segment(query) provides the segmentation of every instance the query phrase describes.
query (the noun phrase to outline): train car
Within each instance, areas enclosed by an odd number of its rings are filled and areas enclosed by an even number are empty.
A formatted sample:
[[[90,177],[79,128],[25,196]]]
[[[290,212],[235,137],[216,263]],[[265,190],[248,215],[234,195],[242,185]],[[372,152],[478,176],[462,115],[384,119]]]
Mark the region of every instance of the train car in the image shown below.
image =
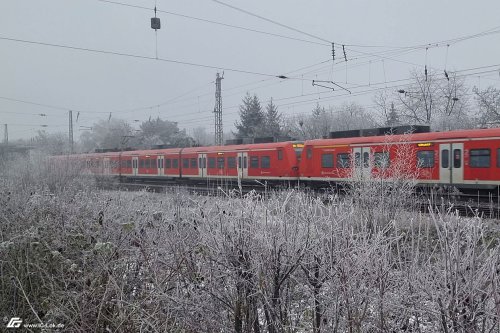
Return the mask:
[[[345,182],[360,174],[366,178],[389,177],[394,176],[395,171],[401,172],[401,165],[406,166],[406,172],[414,175],[420,184],[431,184],[448,185],[460,188],[475,188],[494,189],[500,185],[500,129],[480,129],[476,130],[466,130],[399,135],[311,140],[304,143],[304,149],[300,165],[300,180],[314,184],[330,182]]]
[[[261,180],[274,181],[283,181],[298,180],[298,170],[299,158],[302,148],[302,144],[295,142],[278,142],[276,143],[270,143],[239,145],[220,146],[185,148],[181,150],[180,155],[182,162],[180,168],[183,179],[239,179],[245,181]]]
[[[79,155],[80,159],[85,160],[87,171],[95,175],[109,177],[118,176],[124,179],[153,179],[157,180],[174,179],[182,180],[219,179],[239,179],[245,181],[261,180],[272,181],[289,181],[298,180],[298,164],[303,145],[298,142],[280,142],[272,143],[203,147],[180,148],[101,153]]]

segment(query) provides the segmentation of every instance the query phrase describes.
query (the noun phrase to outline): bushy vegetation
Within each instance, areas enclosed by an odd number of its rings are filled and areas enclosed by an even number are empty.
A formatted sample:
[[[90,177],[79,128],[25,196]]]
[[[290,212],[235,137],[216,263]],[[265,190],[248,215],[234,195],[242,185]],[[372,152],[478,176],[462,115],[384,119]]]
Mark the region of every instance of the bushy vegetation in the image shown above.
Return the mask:
[[[221,197],[195,196],[175,189],[163,194],[143,192],[111,192],[97,190],[91,182],[70,171],[40,166],[28,164],[16,173],[2,176],[0,188],[0,311],[4,317],[18,316],[28,322],[63,323],[67,332],[423,332],[500,332],[500,253],[498,225],[475,218],[462,218],[450,211],[422,214],[411,209],[412,197],[400,192],[379,192],[389,187],[407,191],[408,182],[377,183],[378,190],[366,189],[376,183],[354,183],[347,197],[331,195],[327,200],[293,190],[263,196],[253,193],[242,197],[236,192]]]

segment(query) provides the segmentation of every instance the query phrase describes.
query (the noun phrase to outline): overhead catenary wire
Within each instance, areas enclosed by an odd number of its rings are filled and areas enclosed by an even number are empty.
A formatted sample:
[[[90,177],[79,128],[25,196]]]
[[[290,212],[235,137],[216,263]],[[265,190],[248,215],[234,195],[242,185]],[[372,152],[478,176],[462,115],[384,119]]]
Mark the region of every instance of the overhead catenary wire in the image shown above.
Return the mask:
[[[109,114],[109,111],[96,111],[86,110],[70,107],[37,102],[4,96],[0,96],[0,99],[20,103],[43,107],[51,109],[60,110],[66,112],[71,109],[79,115],[80,113],[87,114]],[[204,87],[208,87],[215,82],[212,80],[209,82],[180,94],[166,101],[158,103],[150,104],[146,106],[136,107],[129,109],[116,109],[111,112],[118,113],[127,113],[150,109],[154,107],[167,105],[180,99],[181,98],[199,90]],[[326,60],[312,65],[307,65],[285,73],[285,74],[289,74],[323,64],[330,60]],[[265,79],[227,89],[224,91],[229,91],[257,83],[259,83],[271,80],[271,78]],[[0,111],[0,115],[1,113],[24,114],[19,112]],[[208,95],[212,96],[214,92],[210,91],[209,93],[202,95],[198,95],[197,98],[201,96]],[[29,115],[38,115],[40,114],[35,114],[29,113]]]
[[[451,40],[447,40],[446,42],[457,42],[462,41],[469,38],[473,38],[483,36],[488,34],[497,33],[496,29],[500,27],[496,27],[476,34],[459,37]],[[97,0],[99,1],[109,3],[122,5],[126,6],[133,7],[150,10],[150,8],[128,4],[120,3],[116,1],[102,0]],[[377,55],[377,53],[367,53],[363,52],[355,51],[369,57],[374,56],[382,57],[381,55]],[[353,46],[360,47],[365,45],[353,44],[344,44],[348,46]],[[399,61],[399,60],[385,57],[388,59],[395,61]],[[421,46],[425,45],[427,47],[432,44],[422,44]],[[376,47],[373,45],[369,45],[369,47]],[[440,46],[435,43],[434,42],[435,46]],[[408,64],[417,65],[417,64],[408,63]],[[167,13],[173,14],[177,14],[169,12]],[[400,48],[406,48],[404,47],[397,47]],[[385,52],[391,52],[389,51],[382,51]],[[383,47],[378,45],[377,47]],[[219,23],[218,21],[214,23]],[[189,16],[183,15],[187,17]],[[418,45],[415,47],[419,47]],[[401,51],[404,52],[406,51]],[[299,78],[294,78],[297,79]]]
[[[44,42],[0,36],[0,40],[3,40],[21,43],[54,47],[79,51],[102,54],[126,57],[139,59],[160,61],[164,62],[189,66],[203,68],[213,69],[252,75],[271,77],[279,77],[281,74],[272,74],[240,69],[196,63],[164,58],[157,58],[149,56],[127,53],[105,50],[81,47],[62,44]]]
[[[368,89],[360,92],[355,92],[350,96],[359,96],[365,94],[387,89],[399,87],[403,81],[411,81],[411,78],[394,80],[375,83],[371,83],[371,86],[384,85],[384,87]],[[481,66],[456,71],[453,73],[459,73],[485,69],[494,67],[496,68],[492,69],[477,72],[460,74],[456,75],[458,77],[462,77],[473,76],[490,73],[496,73],[500,64],[493,65]],[[35,105],[57,109],[67,111],[69,108],[22,100],[5,97],[0,96],[0,99],[2,99]],[[318,101],[317,98],[281,104],[278,104],[278,107],[283,106],[309,104],[314,103]],[[272,101],[278,102],[284,100],[305,97],[317,94],[315,93],[310,93],[312,94],[292,96],[283,98],[276,98]],[[345,96],[349,96],[351,94],[340,94],[327,97],[323,97],[321,101],[329,101],[333,99]],[[226,110],[239,107],[238,105],[222,108]],[[181,113],[183,114],[177,116],[177,117],[189,115],[194,113]],[[370,87],[367,85],[359,85],[356,88]],[[387,86],[387,83],[397,83],[397,85]],[[433,76],[439,76],[436,72],[435,74],[430,74]],[[198,117],[195,119],[203,119],[203,117]],[[440,78],[437,80],[442,80],[445,78]],[[232,112],[226,112],[226,114],[230,114]],[[82,113],[86,111],[78,111]],[[102,112],[108,114],[110,112]],[[32,125],[36,127],[40,125]]]
[[[212,0],[212,1],[224,6],[228,7],[246,14],[274,24],[285,28],[296,32],[307,36],[321,41],[330,44],[332,43],[332,41],[309,33],[290,26],[262,16],[251,12],[229,4],[218,0]]]
[[[353,45],[351,44],[345,44],[348,45]],[[367,57],[368,55],[370,53],[367,53]],[[106,113],[108,112],[104,112],[102,113]],[[494,33],[493,31],[492,33]],[[267,78],[266,80],[268,80]],[[264,81],[263,79],[262,81]],[[150,9],[149,8],[149,10],[150,10]],[[458,41],[458,40],[457,39],[457,41]]]
[[[483,37],[491,34],[500,33],[500,25],[487,30],[472,34],[458,37],[452,39],[410,46],[398,46],[376,45],[349,44],[343,43],[343,51],[345,46],[363,48],[361,47],[378,48],[389,48],[393,50],[387,50],[380,52],[364,52],[353,49],[348,50],[363,55],[366,57],[374,57],[383,58],[382,54],[386,52],[390,52],[398,49],[403,52],[407,50],[413,51],[425,48],[441,47],[450,43],[458,43],[473,38]],[[267,21],[303,34],[309,35],[324,42],[322,45],[330,45],[332,41],[325,41],[327,40],[295,28],[250,12],[221,1],[211,0],[220,4],[259,18]],[[187,15],[164,11],[166,13],[192,19],[204,21],[208,23],[219,24],[234,28],[242,28],[240,27],[204,19],[194,17]],[[103,0],[96,0],[98,1],[113,4],[148,10],[151,10],[146,7],[118,2],[119,1]],[[385,57],[384,59],[390,60],[416,66],[421,66],[418,64],[406,62],[396,59]],[[275,35],[278,37],[288,38],[289,37],[270,33],[265,34]],[[245,30],[251,31],[254,29],[249,29],[243,28]],[[256,32],[263,32],[261,31],[253,31]]]
[[[389,89],[394,89],[401,86],[401,83],[407,81],[411,81],[410,77],[405,79],[401,79],[376,83],[372,83],[372,87],[380,85],[384,85],[381,87],[377,87],[356,92],[351,94],[347,93],[340,94],[323,97],[321,99],[323,102],[332,100],[338,98],[353,96],[359,96]],[[310,99],[286,103],[278,103],[277,107],[292,106],[297,106],[311,104],[318,102],[317,98]],[[288,99],[291,99],[316,95],[316,93],[312,93],[304,96],[300,95],[289,97],[272,99],[277,102]],[[210,118],[198,117],[192,119],[182,120],[183,125],[190,122],[203,122],[204,120]],[[479,74],[497,72],[493,69],[476,73],[457,75],[457,77],[472,76]],[[225,107],[224,110],[237,109],[240,105],[235,105],[233,106]],[[192,113],[184,113],[181,115],[176,116],[178,117],[182,117],[194,114]],[[235,114],[239,111],[226,112],[226,114]],[[369,87],[368,85],[359,85],[358,88]],[[432,75],[438,77],[439,76],[438,72]],[[389,83],[398,83],[394,85],[386,85]],[[439,78],[438,80],[443,80],[443,78]]]
[[[451,43],[455,43],[474,38],[486,36],[492,34],[500,33],[500,25],[481,32],[457,37],[451,39],[425,43],[412,45],[379,45],[348,43],[341,43],[346,47],[369,48],[385,48],[394,50],[401,49],[411,49],[416,48],[421,49],[427,47],[439,47]],[[220,22],[165,10],[157,10],[159,12],[188,19],[195,20],[212,24],[224,26],[231,28],[282,38],[321,45],[329,47],[332,42],[317,36],[312,37],[323,41],[321,43],[313,41],[296,38],[254,29]],[[100,2],[150,11],[151,8],[143,6],[116,1],[108,0],[95,0]],[[271,23],[276,24],[299,31],[302,33],[309,34],[307,33],[295,28],[284,25],[280,23],[246,11],[250,15],[260,17],[258,18],[269,20]],[[211,0],[227,6],[231,6],[235,10],[237,7],[219,1]],[[239,11],[243,10],[238,8]]]
[[[306,43],[319,45],[322,46],[329,46],[330,44],[325,43],[321,43],[309,40],[288,36],[250,28],[216,21],[184,14],[174,12],[165,10],[160,10],[156,10],[161,13],[193,20],[207,23],[226,27],[270,36],[285,39]],[[95,0],[100,2],[123,6],[150,11],[152,9],[147,7],[136,5],[129,4],[116,1],[106,0]]]

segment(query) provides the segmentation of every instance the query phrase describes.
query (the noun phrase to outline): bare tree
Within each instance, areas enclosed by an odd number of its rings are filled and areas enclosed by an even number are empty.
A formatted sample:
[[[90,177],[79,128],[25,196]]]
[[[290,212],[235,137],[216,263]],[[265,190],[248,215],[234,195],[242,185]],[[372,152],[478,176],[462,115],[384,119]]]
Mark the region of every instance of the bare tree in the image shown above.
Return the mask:
[[[479,107],[479,111],[477,113],[477,117],[480,127],[485,127],[491,125],[496,126],[500,121],[500,90],[491,86],[481,91],[476,87],[473,90],[475,97],[477,103]]]
[[[467,89],[462,79],[457,78],[456,74],[447,74],[442,77],[432,70],[427,73],[421,73],[414,70],[411,73],[412,82],[407,88],[399,90],[398,101],[403,107],[401,110],[403,118],[407,121],[413,124],[422,124],[433,125],[434,120],[440,116],[449,117],[454,114],[460,113],[462,116],[468,111],[467,104]]]

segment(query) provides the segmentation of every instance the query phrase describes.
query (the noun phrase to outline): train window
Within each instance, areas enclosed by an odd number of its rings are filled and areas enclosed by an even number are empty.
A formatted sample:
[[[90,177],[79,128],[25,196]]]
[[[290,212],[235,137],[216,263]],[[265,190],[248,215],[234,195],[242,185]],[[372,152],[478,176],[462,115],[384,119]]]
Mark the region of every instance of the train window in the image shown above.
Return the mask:
[[[198,159],[198,164],[200,168],[203,168],[203,159],[204,158],[200,157]]]
[[[443,149],[441,153],[441,167],[444,168],[449,168],[449,150],[447,149]]]
[[[250,168],[259,168],[259,158],[256,156],[251,156],[250,159]]]
[[[139,160],[139,168],[144,168],[145,166],[145,161],[143,160]]]
[[[423,150],[417,152],[417,166],[420,168],[430,168],[434,167],[434,162],[435,164],[434,157],[434,151],[430,150]]]
[[[270,168],[270,157],[268,156],[262,156],[261,159],[261,168],[266,168],[264,169]]]
[[[461,168],[461,149],[454,149],[453,152],[453,168]]]
[[[300,149],[295,149],[296,156],[299,162],[301,159],[302,150]]]
[[[224,169],[224,165],[225,161],[224,162],[224,157],[218,157],[217,160],[217,168],[220,169]]]
[[[500,148],[498,149],[497,150],[497,167],[500,167]]]
[[[306,151],[306,157],[307,159],[311,159],[312,157],[312,148],[310,147],[308,147]]]
[[[228,157],[227,160],[227,167],[232,169],[236,168],[236,157]]]
[[[348,153],[341,153],[337,154],[337,167],[340,168],[349,168],[350,166],[350,157]]]
[[[197,168],[197,159],[195,158],[191,158],[190,161],[190,168]]]
[[[358,152],[356,152],[355,155],[355,164],[354,162],[355,167],[360,167],[361,165],[361,154]]]
[[[244,156],[243,161],[243,168],[246,169],[247,167],[247,156]]]
[[[208,160],[208,167],[211,168],[215,168],[215,158],[213,157],[209,157]]]
[[[388,168],[390,164],[390,157],[389,152],[375,152],[374,155],[374,163],[375,167],[383,169],[386,168]]]
[[[490,149],[471,149],[470,152],[470,167],[475,168],[485,168],[490,167],[490,158],[491,156]]]
[[[157,159],[157,168],[160,169],[161,167],[161,160],[159,159]]]
[[[202,167],[206,169],[207,165],[207,162],[206,157],[203,157],[202,160]]]
[[[165,168],[169,169],[170,167],[171,169],[171,160],[169,159],[165,159]]]
[[[364,152],[363,155],[363,165],[365,168],[369,167],[369,158],[370,160],[369,154],[368,152]]]
[[[242,160],[240,155],[238,158],[238,167],[241,168],[242,168]]]
[[[176,168],[177,170],[178,166],[178,159],[172,159],[172,168]]]
[[[278,160],[282,160],[283,158],[283,152],[282,150],[278,150],[277,154],[278,156]]]
[[[189,168],[189,160],[188,158],[184,158],[183,160],[182,158],[182,167],[185,168]]]
[[[321,164],[322,168],[333,168],[334,166],[334,159],[333,154],[322,154],[321,160]]]

